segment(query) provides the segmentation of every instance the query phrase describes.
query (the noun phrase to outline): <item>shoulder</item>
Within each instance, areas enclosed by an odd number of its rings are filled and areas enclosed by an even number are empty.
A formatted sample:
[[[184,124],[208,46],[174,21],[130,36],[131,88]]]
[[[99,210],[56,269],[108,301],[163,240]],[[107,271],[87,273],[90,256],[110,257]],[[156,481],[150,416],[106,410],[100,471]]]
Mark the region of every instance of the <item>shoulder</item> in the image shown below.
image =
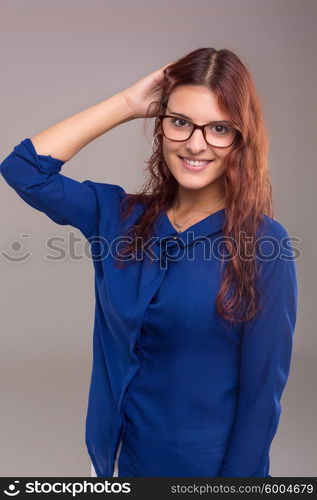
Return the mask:
[[[264,213],[262,222],[260,224],[260,235],[263,236],[263,235],[275,237],[279,239],[281,239],[289,236],[288,232],[286,228],[280,221],[265,214]]]
[[[262,260],[271,260],[278,257],[282,260],[292,260],[294,256],[294,249],[292,246],[292,241],[293,239],[290,235],[286,227],[278,220],[269,216],[264,214],[258,229],[256,241],[257,242],[259,255]]]
[[[126,193],[123,187],[117,184],[108,183],[91,181],[92,180],[86,180],[82,182],[87,185],[93,189],[96,197],[99,208],[100,213],[108,212],[108,209],[112,209],[113,215],[116,211],[115,208],[119,208],[122,201],[125,197]]]
[[[103,228],[109,231],[110,227],[115,227],[120,219],[120,208],[122,201],[126,194],[124,188],[117,184],[98,182],[84,179],[83,184],[90,187],[93,191],[96,199],[99,222]]]
[[[132,193],[127,193],[121,185],[109,183],[91,181],[86,179],[83,183],[89,186],[94,190],[96,196],[98,207],[100,220],[104,223],[107,223],[107,227],[111,225],[115,226],[120,225],[121,230],[125,230],[135,223],[138,217],[144,212],[145,208],[142,203],[133,203],[133,210],[129,212],[122,220],[121,216],[127,200],[132,198],[136,195]]]
[[[99,182],[97,182],[89,180],[85,180],[84,183],[94,189],[96,193],[98,196],[109,197],[123,197],[126,193],[123,187],[119,185],[115,184]]]

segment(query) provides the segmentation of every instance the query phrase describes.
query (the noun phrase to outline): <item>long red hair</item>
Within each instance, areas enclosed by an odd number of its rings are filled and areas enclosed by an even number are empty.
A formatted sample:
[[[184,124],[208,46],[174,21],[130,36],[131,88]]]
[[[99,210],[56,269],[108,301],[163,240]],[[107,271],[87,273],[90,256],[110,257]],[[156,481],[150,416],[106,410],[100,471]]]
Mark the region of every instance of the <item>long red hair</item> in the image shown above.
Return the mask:
[[[226,213],[223,231],[223,238],[231,257],[227,262],[226,271],[222,278],[221,286],[216,301],[217,313],[231,322],[249,321],[259,311],[259,294],[255,282],[258,272],[256,258],[250,258],[250,253],[255,257],[256,247],[256,232],[260,223],[264,222],[263,213],[273,218],[272,189],[268,168],[268,140],[260,101],[250,72],[235,53],[227,49],[199,48],[186,55],[164,69],[164,78],[161,85],[161,99],[150,104],[145,118],[155,115],[155,124],[153,134],[153,153],[148,161],[145,169],[147,176],[141,189],[135,194],[126,194],[121,207],[122,218],[128,217],[136,203],[144,204],[145,209],[133,227],[133,233],[129,232],[131,243],[120,249],[120,256],[130,254],[134,258],[137,247],[135,238],[140,237],[146,241],[152,234],[153,223],[161,209],[166,210],[172,206],[178,189],[178,184],[165,163],[162,146],[163,140],[160,122],[158,115],[165,112],[169,96],[178,85],[203,85],[210,89],[216,96],[219,108],[230,116],[233,123],[238,132],[235,142],[224,160],[225,172],[224,176]],[[232,254],[231,240],[240,244]]]

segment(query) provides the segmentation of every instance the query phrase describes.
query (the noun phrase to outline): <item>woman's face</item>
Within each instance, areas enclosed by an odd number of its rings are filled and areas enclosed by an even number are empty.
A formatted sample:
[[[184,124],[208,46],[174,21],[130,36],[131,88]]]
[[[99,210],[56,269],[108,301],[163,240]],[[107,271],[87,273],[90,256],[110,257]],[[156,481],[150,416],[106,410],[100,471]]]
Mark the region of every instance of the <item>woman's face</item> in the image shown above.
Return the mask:
[[[208,144],[204,138],[201,130],[196,129],[190,138],[186,141],[178,142],[170,140],[163,136],[163,153],[166,164],[176,180],[183,188],[192,189],[199,189],[204,188],[210,184],[219,183],[223,177],[225,170],[223,164],[225,158],[233,146],[223,149],[214,147]],[[218,106],[215,95],[211,90],[204,86],[197,86],[183,85],[177,87],[170,95],[165,113],[166,114],[180,113],[187,116],[189,121],[202,125],[214,121],[230,120],[230,116],[223,113]],[[202,171],[190,171],[186,169],[180,156],[190,159],[205,160],[213,160]],[[187,118],[178,117],[181,121]]]

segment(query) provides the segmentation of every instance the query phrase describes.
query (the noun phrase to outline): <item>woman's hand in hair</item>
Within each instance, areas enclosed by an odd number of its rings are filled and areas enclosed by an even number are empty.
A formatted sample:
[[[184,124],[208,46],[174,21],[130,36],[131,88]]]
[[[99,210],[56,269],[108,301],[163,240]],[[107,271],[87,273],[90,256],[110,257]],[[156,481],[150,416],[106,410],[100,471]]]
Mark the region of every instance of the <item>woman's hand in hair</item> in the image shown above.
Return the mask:
[[[149,105],[154,101],[160,101],[161,97],[161,88],[164,77],[164,69],[171,64],[171,62],[164,66],[163,66],[147,75],[131,86],[121,92],[124,96],[128,105],[132,110],[134,118],[145,118]],[[155,107],[153,107],[153,110],[149,112],[148,117],[152,117],[156,116]]]

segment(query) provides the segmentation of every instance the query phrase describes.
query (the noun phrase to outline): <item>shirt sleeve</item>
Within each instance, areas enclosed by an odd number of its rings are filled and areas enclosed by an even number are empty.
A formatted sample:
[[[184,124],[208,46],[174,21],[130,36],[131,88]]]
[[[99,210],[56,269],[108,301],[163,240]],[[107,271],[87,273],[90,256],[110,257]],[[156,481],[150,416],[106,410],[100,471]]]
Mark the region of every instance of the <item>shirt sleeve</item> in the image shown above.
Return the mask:
[[[0,172],[8,184],[16,191],[19,196],[31,206],[44,213],[55,222],[62,225],[70,225],[79,229],[87,239],[93,234],[97,221],[97,202],[95,193],[89,180],[81,182],[65,176],[60,173],[61,167],[65,162],[48,155],[38,155],[30,138],[26,138],[14,147],[13,151],[4,159],[0,166]]]
[[[288,234],[282,225],[276,222],[279,226],[279,236],[274,238],[274,256],[268,260],[263,256],[272,253],[272,243],[263,244],[264,252],[261,248],[262,286],[259,291],[262,295],[264,309],[251,320],[243,324],[240,347],[239,390],[235,416],[224,457],[220,477],[268,477],[269,450],[277,429],[281,412],[281,397],[289,375],[292,351],[293,335],[296,321],[297,299],[297,272],[294,259],[294,252],[291,248]]]

